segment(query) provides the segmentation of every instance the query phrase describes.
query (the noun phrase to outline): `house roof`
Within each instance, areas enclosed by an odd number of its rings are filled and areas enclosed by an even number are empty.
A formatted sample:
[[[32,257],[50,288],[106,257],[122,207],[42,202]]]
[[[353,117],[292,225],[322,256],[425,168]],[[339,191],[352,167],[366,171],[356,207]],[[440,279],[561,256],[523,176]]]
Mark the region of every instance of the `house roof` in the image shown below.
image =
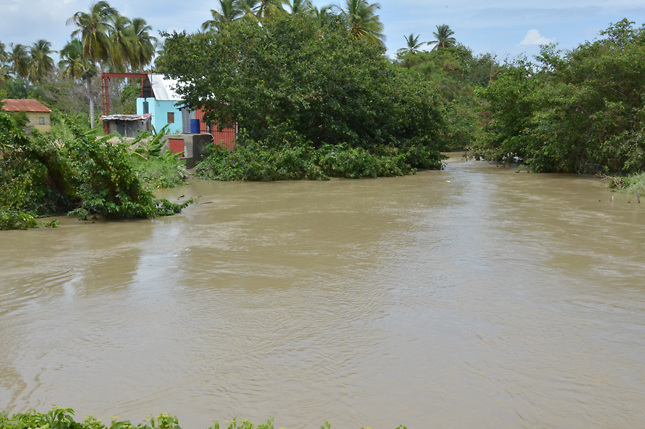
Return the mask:
[[[51,110],[38,101],[31,99],[6,99],[2,100],[3,104],[2,109],[9,112],[11,111],[16,112],[22,111],[23,112],[51,112]]]
[[[154,74],[150,73],[149,77],[155,98],[156,100],[161,101],[182,101],[182,98],[177,94],[175,90],[178,85],[178,81],[176,80],[164,78],[163,74]]]

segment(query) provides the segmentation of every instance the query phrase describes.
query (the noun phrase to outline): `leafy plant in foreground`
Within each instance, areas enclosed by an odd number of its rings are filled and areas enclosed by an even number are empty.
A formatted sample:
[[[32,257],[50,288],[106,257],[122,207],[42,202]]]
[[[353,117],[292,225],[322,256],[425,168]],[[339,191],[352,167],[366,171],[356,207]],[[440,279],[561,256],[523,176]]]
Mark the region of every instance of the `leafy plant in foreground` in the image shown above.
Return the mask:
[[[34,410],[23,413],[18,413],[11,415],[0,411],[0,429],[29,429],[33,428],[46,429],[181,429],[177,417],[164,413],[156,417],[151,417],[140,424],[133,424],[127,420],[119,420],[112,418],[109,426],[104,425],[101,421],[92,416],[87,417],[82,423],[74,421],[74,411],[70,408],[55,408],[45,413],[40,413]],[[217,420],[207,429],[274,429],[274,418],[267,419],[266,423],[257,424],[245,419],[240,420],[234,418],[221,425]],[[325,421],[320,429],[331,429],[329,422]],[[407,429],[402,424],[395,429]]]
[[[26,136],[9,115],[0,112],[0,202],[0,229],[24,229],[38,225],[34,217],[67,211],[82,218],[97,214],[108,219],[147,218],[177,213],[189,203],[175,204],[163,199],[159,200],[147,189],[135,171],[125,145],[113,145],[107,142],[110,136],[96,139],[67,120],[73,137],[63,141],[34,131],[34,136]]]

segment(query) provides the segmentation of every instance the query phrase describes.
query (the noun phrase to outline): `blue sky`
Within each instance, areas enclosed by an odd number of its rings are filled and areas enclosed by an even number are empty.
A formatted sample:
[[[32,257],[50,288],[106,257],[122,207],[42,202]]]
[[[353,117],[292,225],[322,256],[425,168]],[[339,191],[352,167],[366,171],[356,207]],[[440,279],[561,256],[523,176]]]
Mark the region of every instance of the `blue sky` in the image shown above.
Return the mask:
[[[593,40],[601,29],[626,17],[640,25],[645,22],[645,2],[641,0],[553,0],[531,1],[493,0],[485,1],[385,0],[380,2],[380,17],[385,26],[386,43],[390,57],[405,44],[404,35],[420,34],[422,40],[431,40],[438,24],[447,24],[454,30],[456,39],[477,53],[493,52],[502,60],[524,54],[531,56],[537,53],[539,44],[554,42],[564,49],[570,49],[587,40]],[[70,36],[73,27],[66,25],[66,20],[76,12],[89,10],[92,0],[0,0],[0,41],[8,47],[10,43],[31,44],[41,38],[48,39],[56,50],[61,49]],[[209,11],[218,4],[216,0],[193,0],[189,2],[173,0],[108,0],[120,13],[131,18],[142,17],[156,30],[186,30],[193,33],[210,15]],[[313,0],[316,6],[328,5],[331,1]]]

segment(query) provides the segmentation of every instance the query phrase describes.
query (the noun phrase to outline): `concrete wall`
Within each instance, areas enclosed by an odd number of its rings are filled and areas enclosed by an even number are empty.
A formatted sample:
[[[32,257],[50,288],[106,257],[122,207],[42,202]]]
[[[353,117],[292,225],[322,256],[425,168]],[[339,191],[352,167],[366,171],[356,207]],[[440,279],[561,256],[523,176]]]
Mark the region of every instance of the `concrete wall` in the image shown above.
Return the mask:
[[[124,137],[136,137],[140,132],[145,131],[150,131],[149,124],[145,121],[140,121],[110,120],[106,121],[104,118],[104,131],[106,128],[108,133],[117,133]]]
[[[164,144],[161,149],[161,154],[171,149],[168,142],[169,139],[183,139],[184,143],[183,153],[183,158],[186,162],[186,168],[193,168],[206,157],[209,155],[205,147],[213,141],[212,135],[208,134],[176,134],[174,135],[168,135],[164,136]]]
[[[152,116],[151,125],[158,131],[168,123],[168,113],[174,113],[174,120],[168,128],[167,133],[182,133],[182,115],[178,106],[172,101],[158,101],[153,98],[137,98],[137,115],[144,115],[144,111],[143,104],[145,99],[148,103],[148,111]]]
[[[49,112],[25,112],[28,119],[29,120],[28,127],[37,129],[41,132],[51,132],[51,121]],[[45,122],[42,125],[41,122]]]

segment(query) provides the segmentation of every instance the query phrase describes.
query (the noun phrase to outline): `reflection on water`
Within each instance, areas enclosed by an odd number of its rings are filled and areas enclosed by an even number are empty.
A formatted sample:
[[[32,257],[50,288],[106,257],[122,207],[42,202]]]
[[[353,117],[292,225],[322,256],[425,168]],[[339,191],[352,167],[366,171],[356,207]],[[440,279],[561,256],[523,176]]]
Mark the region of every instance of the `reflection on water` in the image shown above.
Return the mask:
[[[177,415],[185,428],[206,428],[214,418],[248,417],[257,421],[275,415],[277,425],[292,428],[317,427],[326,419],[335,427],[512,427],[637,427],[645,425],[645,211],[627,196],[612,196],[597,180],[581,177],[528,174],[477,162],[450,162],[446,170],[399,178],[351,181],[256,183],[197,183],[167,194],[198,196],[197,203],[175,217],[138,222],[86,223],[64,218],[60,228],[0,233],[0,408],[12,412],[68,405],[79,415],[117,416],[135,421],[166,411]]]

